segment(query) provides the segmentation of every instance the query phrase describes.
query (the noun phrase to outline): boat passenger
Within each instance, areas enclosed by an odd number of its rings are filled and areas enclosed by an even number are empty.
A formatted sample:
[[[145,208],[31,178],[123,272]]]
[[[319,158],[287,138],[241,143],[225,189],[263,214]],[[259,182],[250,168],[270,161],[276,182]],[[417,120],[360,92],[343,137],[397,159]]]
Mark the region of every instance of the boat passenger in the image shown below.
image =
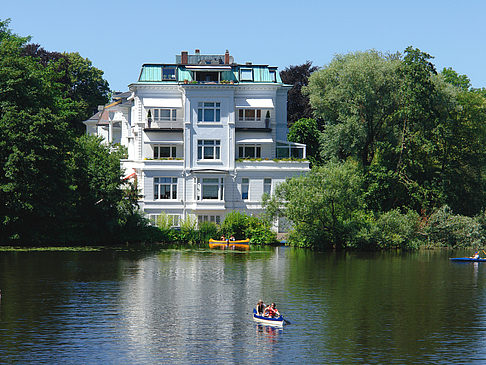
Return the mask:
[[[232,234],[229,240],[231,241],[235,241],[235,238]]]
[[[280,314],[276,307],[275,303],[272,303],[272,304],[266,307],[264,311],[264,316],[271,317],[269,318],[274,318],[280,316]]]
[[[226,239],[224,235],[222,235],[220,239],[222,241],[226,241]]]
[[[256,309],[257,315],[258,315],[262,316],[264,312],[266,306],[262,300],[259,300],[257,304]]]
[[[473,259],[478,259],[480,258],[479,251],[476,251],[473,256],[469,257]]]

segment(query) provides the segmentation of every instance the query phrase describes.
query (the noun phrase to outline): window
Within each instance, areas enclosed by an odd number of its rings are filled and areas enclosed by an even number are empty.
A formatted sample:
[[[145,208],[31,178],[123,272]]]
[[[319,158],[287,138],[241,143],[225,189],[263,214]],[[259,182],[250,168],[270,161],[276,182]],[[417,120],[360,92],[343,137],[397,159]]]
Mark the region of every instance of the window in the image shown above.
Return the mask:
[[[261,121],[262,110],[258,109],[239,109],[238,112],[238,120],[241,121]]]
[[[196,200],[223,200],[224,192],[224,178],[196,178]]]
[[[175,66],[169,67],[171,66],[164,66],[162,70],[162,80],[165,81],[174,81],[176,80],[176,76],[175,72],[176,70]]]
[[[170,145],[155,145],[153,146],[154,154],[154,159],[167,158],[175,158],[176,156],[176,146]]]
[[[198,160],[219,160],[220,158],[220,141],[218,140],[198,140]]]
[[[195,80],[199,82],[218,82],[220,78],[220,72],[196,72],[195,75]]]
[[[261,146],[259,145],[244,144],[238,146],[238,152],[239,158],[261,158]]]
[[[177,109],[163,108],[159,108],[161,109],[152,109],[152,112],[151,112],[153,119],[154,122],[169,121],[176,121],[177,117]]]
[[[241,189],[241,193],[243,201],[244,200],[248,200],[249,198],[249,178],[242,178]]]
[[[220,106],[222,105],[218,102],[199,102],[198,105],[198,122],[220,122],[220,117],[221,111]]]
[[[276,152],[277,158],[304,158],[304,147],[302,146],[296,145],[289,143],[287,143],[277,142]]]
[[[265,194],[271,195],[272,182],[271,178],[264,178],[264,182],[263,191]]]
[[[157,214],[149,214],[149,219],[151,224],[159,226],[159,222],[164,227],[170,226],[171,228],[174,227],[179,227],[180,225],[180,215],[174,214],[161,215]],[[162,221],[165,220],[167,221]]]
[[[253,70],[250,68],[243,68],[241,69],[240,70],[240,80],[243,81],[253,81]]]
[[[154,177],[154,200],[163,199],[177,199],[177,178],[167,177]]]
[[[221,216],[217,215],[198,215],[198,224],[200,224],[204,222],[213,222],[219,225],[221,222]]]
[[[271,70],[269,71],[270,77],[271,82],[276,82],[276,70]]]

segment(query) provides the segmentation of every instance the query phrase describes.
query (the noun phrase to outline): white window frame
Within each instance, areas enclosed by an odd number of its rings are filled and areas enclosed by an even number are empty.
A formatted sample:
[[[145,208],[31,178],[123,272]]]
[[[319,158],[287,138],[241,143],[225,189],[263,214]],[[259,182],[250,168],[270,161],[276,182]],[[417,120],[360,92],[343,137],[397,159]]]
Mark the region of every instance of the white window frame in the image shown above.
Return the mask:
[[[172,158],[176,158],[177,153],[177,149],[176,145],[164,144],[154,144],[153,147],[153,158],[155,159]],[[169,148],[169,156],[161,156],[161,148]]]
[[[212,161],[217,160],[221,160],[221,140],[198,140],[197,155],[197,160],[207,160]],[[212,150],[211,154],[206,155],[206,152]]]
[[[266,192],[268,195],[272,195],[272,179],[270,178],[264,178],[263,181],[263,191],[264,195]]]
[[[254,79],[253,68],[240,68],[240,81],[253,81]],[[248,72],[249,72],[251,76],[249,78]]]
[[[262,121],[263,110],[262,109],[250,108],[242,108],[238,109],[238,121],[250,121],[254,122],[257,121]],[[253,114],[253,116],[250,115]]]
[[[177,200],[177,195],[178,177],[170,177],[165,176],[161,177],[153,177],[154,195],[154,200]],[[169,186],[169,198],[161,197],[161,190],[162,186]],[[161,180],[163,179],[169,179],[167,180]]]
[[[197,114],[197,119],[198,123],[221,123],[221,102],[211,101],[203,101],[198,103]],[[212,121],[209,117],[206,121],[206,115],[205,111],[213,111],[213,116]]]
[[[169,221],[170,219],[171,224],[170,226],[171,228],[180,227],[180,215],[178,214],[166,214],[166,215]],[[150,214],[148,215],[151,225],[152,225],[156,226],[157,224],[158,219],[160,216],[160,214]]]
[[[242,178],[241,181],[241,194],[242,200],[250,200],[250,179],[248,178]]]
[[[195,184],[195,199],[198,201],[224,201],[224,178],[216,177],[201,177],[199,178],[194,178]],[[204,192],[205,186],[217,186],[218,195],[217,198],[204,198]]]
[[[198,215],[198,225],[199,225],[204,222],[212,222],[218,225],[222,224],[221,223],[221,216],[219,215],[212,215],[200,214],[202,215]]]
[[[261,158],[261,152],[262,146],[259,144],[245,144],[239,143],[238,145],[237,143],[238,151],[238,158]],[[251,150],[252,148],[253,150],[253,155],[255,156],[251,157],[247,156],[247,149]],[[241,153],[240,149],[243,149],[243,153]]]
[[[151,111],[152,121],[157,123],[158,122],[165,122],[176,121],[177,119],[177,108],[152,108],[150,109]],[[165,112],[169,111],[169,117],[164,117],[163,119],[162,114],[163,110]]]
[[[306,148],[305,144],[298,143],[292,142],[277,141],[276,148],[276,158],[306,158]]]

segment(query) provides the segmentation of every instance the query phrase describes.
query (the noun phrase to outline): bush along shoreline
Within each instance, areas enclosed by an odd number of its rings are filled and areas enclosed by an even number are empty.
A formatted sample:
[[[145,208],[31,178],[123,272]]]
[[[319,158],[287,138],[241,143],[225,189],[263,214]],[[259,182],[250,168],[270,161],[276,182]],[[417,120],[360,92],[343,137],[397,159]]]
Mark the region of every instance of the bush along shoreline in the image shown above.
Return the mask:
[[[189,218],[180,222],[180,227],[173,227],[173,223],[172,218],[164,214],[159,215],[153,225],[146,227],[146,236],[143,241],[147,243],[177,244],[190,245],[203,245],[208,243],[210,239],[220,239],[221,236],[229,237],[234,236],[237,240],[249,238],[250,244],[257,245],[273,245],[278,244],[276,233],[271,230],[271,225],[261,218],[247,215],[238,211],[233,211],[227,214],[223,222],[219,225],[212,222],[203,222],[197,225],[196,220]]]

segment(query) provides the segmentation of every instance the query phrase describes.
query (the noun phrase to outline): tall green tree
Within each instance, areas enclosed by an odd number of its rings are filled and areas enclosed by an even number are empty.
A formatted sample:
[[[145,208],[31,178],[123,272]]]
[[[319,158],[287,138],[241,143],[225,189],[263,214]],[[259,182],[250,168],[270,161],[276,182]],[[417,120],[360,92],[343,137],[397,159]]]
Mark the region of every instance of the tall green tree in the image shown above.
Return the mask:
[[[21,48],[28,39],[16,36],[8,29],[8,20],[0,24],[0,167],[2,171],[0,175],[0,200],[2,204],[0,215],[2,226],[0,239],[5,240],[15,239],[20,241],[37,243],[46,239],[55,231],[62,220],[69,189],[67,163],[67,154],[72,149],[73,143],[66,120],[72,115],[70,102],[62,99],[60,93],[52,79],[53,71],[50,67],[44,68],[32,59],[21,55]]]
[[[77,135],[82,135],[85,131],[85,127],[82,122],[86,120],[97,111],[98,105],[103,105],[109,101],[109,95],[110,91],[108,82],[103,77],[103,71],[93,66],[89,59],[81,57],[78,52],[68,53],[50,52],[41,47],[37,44],[26,44],[22,50],[22,55],[31,57],[36,60],[44,67],[50,66],[55,72],[54,78],[65,97],[70,99],[73,103],[73,110],[75,113],[69,120],[71,126]]]
[[[271,217],[280,216],[286,217],[292,222],[294,229],[290,237],[291,244],[301,246],[327,249],[332,248],[343,249],[357,229],[364,210],[362,195],[362,176],[356,163],[349,161],[344,163],[329,163],[322,167],[314,167],[309,174],[293,178],[279,185],[271,198],[267,197],[264,203],[267,212]]]
[[[286,68],[280,72],[280,76],[285,84],[293,85],[288,93],[287,112],[287,120],[288,126],[291,126],[293,123],[302,118],[312,118],[312,109],[310,106],[308,96],[302,94],[302,88],[308,84],[308,79],[312,73],[318,70],[318,67],[312,65],[312,61],[308,61],[301,65],[293,65]]]
[[[0,21],[0,244],[40,244],[92,242],[96,239],[114,240],[122,238],[128,227],[135,227],[134,232],[143,226],[143,221],[138,214],[136,205],[137,193],[134,185],[122,190],[121,172],[119,161],[122,152],[112,152],[110,146],[102,144],[100,140],[84,137],[76,140],[74,130],[69,123],[79,117],[79,100],[74,100],[77,91],[70,95],[60,77],[60,64],[66,57],[49,55],[43,63],[42,57],[25,55],[25,47],[30,38],[15,36],[8,27],[8,21]],[[89,94],[89,87],[75,87],[84,93]],[[74,56],[75,60],[83,64],[82,58]],[[79,65],[73,69],[84,69]]]
[[[311,75],[309,79],[309,85],[303,89],[305,94],[309,95],[311,104],[314,109],[314,114],[323,121],[324,153],[327,159],[338,158],[343,160],[349,157],[356,157],[364,167],[370,166],[373,161],[378,143],[384,142],[393,137],[393,121],[392,116],[397,107],[398,100],[395,91],[399,85],[399,79],[396,74],[400,63],[396,56],[385,56],[375,51],[367,51],[335,56],[331,63]]]

